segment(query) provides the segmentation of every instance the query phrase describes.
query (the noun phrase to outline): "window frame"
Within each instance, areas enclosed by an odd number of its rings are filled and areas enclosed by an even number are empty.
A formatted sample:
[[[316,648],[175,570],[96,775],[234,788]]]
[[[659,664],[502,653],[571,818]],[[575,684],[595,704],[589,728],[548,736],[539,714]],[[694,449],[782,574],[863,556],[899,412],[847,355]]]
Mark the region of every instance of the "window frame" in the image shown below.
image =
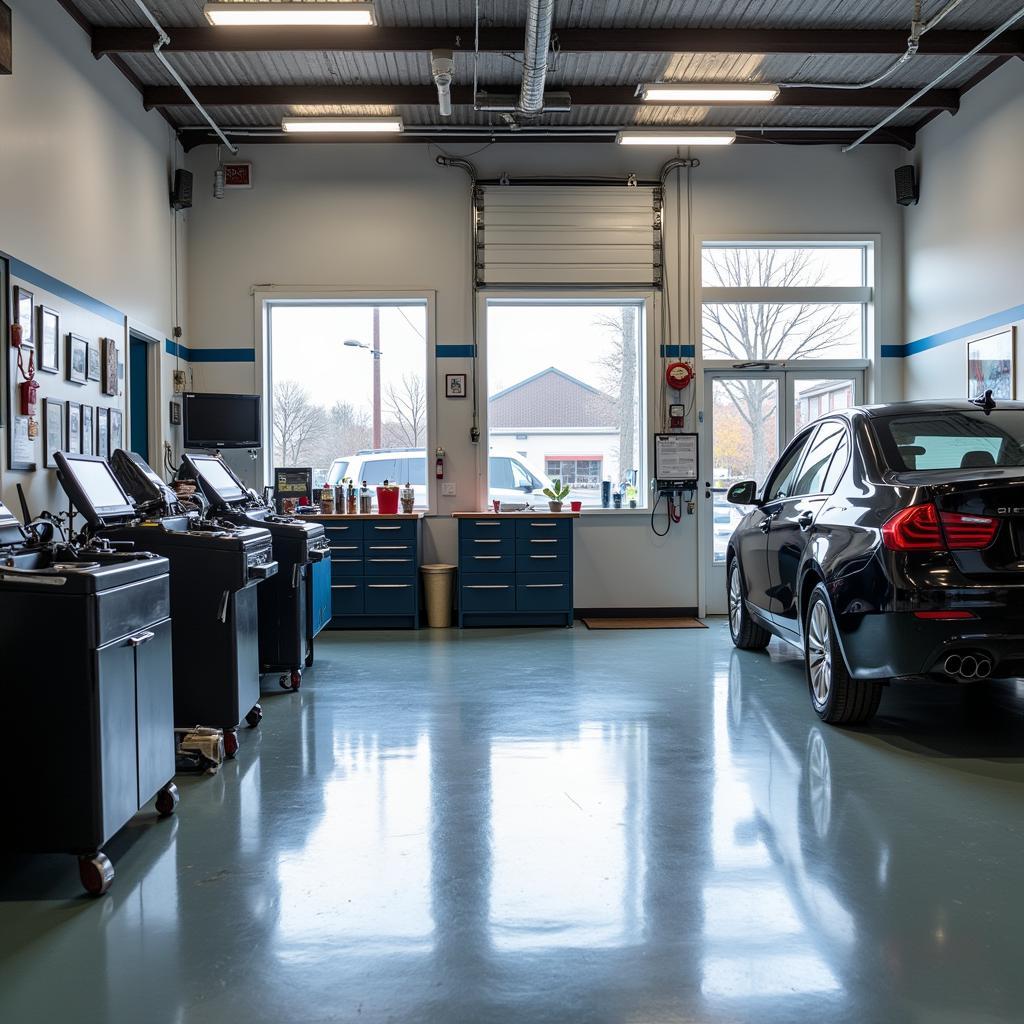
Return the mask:
[[[596,305],[620,306],[632,303],[642,306],[643,338],[639,354],[643,364],[639,378],[642,439],[639,448],[641,464],[638,475],[638,497],[645,504],[635,509],[619,508],[583,507],[581,515],[650,515],[650,496],[643,485],[652,462],[653,425],[657,420],[658,380],[662,361],[658,357],[660,338],[658,331],[661,297],[657,290],[648,288],[612,288],[598,287],[570,289],[559,288],[541,289],[535,287],[520,289],[503,287],[481,289],[478,293],[477,319],[478,325],[478,342],[479,420],[481,435],[477,456],[477,501],[480,508],[488,507],[489,405],[488,372],[488,306],[491,301],[529,306]]]
[[[263,474],[259,489],[273,482],[273,473],[271,329],[270,324],[271,308],[276,305],[319,306],[352,305],[370,308],[377,306],[423,305],[425,309],[425,362],[424,366],[427,410],[425,451],[428,462],[437,443],[438,417],[436,355],[436,291],[416,289],[329,288],[312,286],[268,286],[252,289],[256,338],[253,378],[254,389],[264,397],[261,414],[263,422],[264,444],[256,464],[257,472]],[[418,510],[429,516],[436,512],[439,490],[434,473],[427,471],[426,476],[427,506]]]
[[[732,369],[738,365],[735,359],[703,358],[703,308],[705,304],[732,302],[752,302],[775,303],[819,301],[825,303],[843,302],[864,305],[864,343],[861,356],[846,358],[777,360],[766,365],[788,369],[865,370],[865,392],[870,395],[871,369],[880,359],[881,314],[880,287],[877,270],[881,263],[881,236],[873,233],[746,233],[738,234],[716,232],[694,236],[691,258],[698,271],[694,308],[694,334],[699,364],[704,369]],[[711,245],[725,246],[835,248],[863,247],[866,287],[785,288],[732,288],[704,287],[702,276],[704,248]]]

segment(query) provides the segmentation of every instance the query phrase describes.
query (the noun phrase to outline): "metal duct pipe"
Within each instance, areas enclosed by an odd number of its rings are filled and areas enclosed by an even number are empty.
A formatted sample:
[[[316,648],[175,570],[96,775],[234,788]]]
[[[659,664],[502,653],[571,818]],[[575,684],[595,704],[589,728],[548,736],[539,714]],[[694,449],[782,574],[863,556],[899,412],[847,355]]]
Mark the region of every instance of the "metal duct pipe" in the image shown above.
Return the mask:
[[[533,116],[541,114],[544,108],[544,95],[547,67],[547,58],[550,42],[554,10],[554,0],[530,0],[527,13],[524,52],[523,74],[517,111],[522,115]]]
[[[453,52],[449,50],[432,50],[431,55],[431,72],[438,94],[439,112],[441,116],[452,116],[452,104],[450,90],[454,72]]]

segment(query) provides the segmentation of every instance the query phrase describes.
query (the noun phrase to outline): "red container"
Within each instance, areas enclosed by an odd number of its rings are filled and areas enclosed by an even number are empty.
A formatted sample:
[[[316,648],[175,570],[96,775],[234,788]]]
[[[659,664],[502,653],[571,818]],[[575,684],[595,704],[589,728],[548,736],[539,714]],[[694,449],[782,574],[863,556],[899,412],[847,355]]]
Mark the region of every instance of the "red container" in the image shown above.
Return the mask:
[[[396,487],[392,488],[376,487],[378,513],[384,515],[394,515],[398,513],[400,489]]]

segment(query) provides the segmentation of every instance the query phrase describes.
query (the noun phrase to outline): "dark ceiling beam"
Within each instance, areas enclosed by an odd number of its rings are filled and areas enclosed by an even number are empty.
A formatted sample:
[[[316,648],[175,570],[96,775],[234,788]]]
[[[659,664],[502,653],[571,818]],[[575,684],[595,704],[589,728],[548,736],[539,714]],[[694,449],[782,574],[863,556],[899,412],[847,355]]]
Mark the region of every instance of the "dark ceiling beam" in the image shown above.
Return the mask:
[[[555,31],[560,49],[569,52],[715,53],[760,54],[902,54],[907,48],[907,30],[843,30],[629,29],[564,28]],[[474,36],[472,28],[322,28],[272,28],[182,27],[166,29],[172,40],[164,49],[169,52],[261,52],[338,51],[425,52],[439,47],[472,52]],[[122,53],[139,53],[151,50],[157,37],[152,30],[143,28],[95,27],[91,35],[94,56]],[[963,55],[984,39],[985,32],[932,30],[921,39],[920,54]],[[523,50],[522,28],[487,28],[481,30],[480,49],[489,52],[517,52]],[[994,55],[1024,55],[1024,32],[1006,32],[981,52]]]
[[[434,134],[416,132],[385,136],[355,136],[348,134],[319,134],[306,136],[286,133],[246,135],[242,129],[234,131],[226,127],[226,135],[240,146],[278,144],[392,144],[437,142],[442,144],[517,143],[541,143],[545,140],[534,135],[498,130],[492,133],[441,131]],[[847,131],[818,132],[794,128],[763,133],[749,131],[737,133],[737,144],[844,145],[856,140],[863,132],[864,128],[851,128]],[[895,145],[911,150],[916,142],[913,129],[881,130],[864,144]],[[185,152],[203,145],[220,143],[219,139],[205,127],[186,127],[178,130]],[[553,135],[548,141],[557,142],[601,144],[614,143],[615,129],[609,129],[606,134]]]
[[[433,86],[350,85],[346,86],[243,86],[195,87],[193,91],[204,106],[246,106],[413,105],[432,106],[437,104],[437,92]],[[872,89],[859,91],[792,88],[783,90],[772,107],[895,108],[913,96],[914,89]],[[621,105],[676,106],[670,103],[645,103],[635,92],[635,87],[580,86],[568,88],[574,106],[616,106]],[[143,89],[143,102],[147,109],[191,105],[184,91],[175,86],[148,86]],[[956,89],[933,90],[913,104],[915,108],[957,111],[959,103],[959,93]],[[453,87],[452,102],[457,105],[472,105],[472,90],[468,87]],[[518,87],[511,84],[487,89],[492,94],[515,94]],[[735,103],[730,106],[748,106],[752,104]]]

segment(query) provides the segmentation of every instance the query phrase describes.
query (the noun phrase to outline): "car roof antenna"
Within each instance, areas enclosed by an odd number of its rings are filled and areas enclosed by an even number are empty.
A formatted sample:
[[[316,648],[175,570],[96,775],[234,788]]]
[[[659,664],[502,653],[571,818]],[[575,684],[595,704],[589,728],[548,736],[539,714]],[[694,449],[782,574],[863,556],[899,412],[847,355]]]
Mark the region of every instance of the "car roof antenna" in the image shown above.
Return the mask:
[[[991,389],[987,389],[982,396],[971,400],[971,402],[979,407],[988,415],[996,408],[996,403],[993,397],[993,393]]]

